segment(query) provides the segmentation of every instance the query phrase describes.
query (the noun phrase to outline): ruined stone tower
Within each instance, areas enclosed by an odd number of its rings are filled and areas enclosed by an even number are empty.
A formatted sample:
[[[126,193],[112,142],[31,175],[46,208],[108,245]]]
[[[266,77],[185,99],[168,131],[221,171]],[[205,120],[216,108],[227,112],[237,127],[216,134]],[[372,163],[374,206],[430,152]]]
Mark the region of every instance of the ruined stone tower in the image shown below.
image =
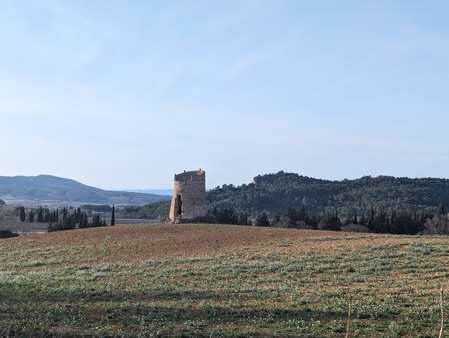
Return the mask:
[[[175,174],[174,179],[174,188],[170,210],[169,217],[171,222],[176,223],[191,220],[197,217],[204,216],[207,210],[205,183],[205,171],[200,169],[199,170],[184,172],[180,174]]]

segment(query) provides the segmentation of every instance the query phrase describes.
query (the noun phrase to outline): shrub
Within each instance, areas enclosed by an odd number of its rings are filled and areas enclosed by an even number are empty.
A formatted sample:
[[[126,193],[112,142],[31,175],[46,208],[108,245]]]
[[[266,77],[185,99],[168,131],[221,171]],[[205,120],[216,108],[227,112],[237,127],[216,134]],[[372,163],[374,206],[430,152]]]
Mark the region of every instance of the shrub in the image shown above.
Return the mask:
[[[0,230],[0,238],[7,238],[16,237],[20,235],[16,233],[14,233],[10,230]]]

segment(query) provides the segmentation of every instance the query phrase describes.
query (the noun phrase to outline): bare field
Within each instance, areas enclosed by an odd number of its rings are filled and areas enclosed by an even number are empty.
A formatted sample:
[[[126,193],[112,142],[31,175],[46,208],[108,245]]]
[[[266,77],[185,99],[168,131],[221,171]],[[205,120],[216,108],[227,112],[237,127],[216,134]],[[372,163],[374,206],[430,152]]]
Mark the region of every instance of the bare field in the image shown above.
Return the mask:
[[[0,230],[10,230],[13,232],[22,234],[39,233],[46,232],[48,224],[42,223],[37,223],[21,222],[17,220],[7,220],[9,221],[4,221],[0,222]]]
[[[11,240],[11,244],[16,250],[22,248],[27,250],[30,246],[37,249],[74,247],[108,247],[106,251],[95,253],[95,260],[114,262],[141,262],[150,259],[161,259],[201,257],[216,254],[222,250],[237,250],[244,247],[259,247],[264,244],[282,241],[300,240],[305,238],[329,236],[336,237],[348,237],[354,234],[333,232],[270,228],[243,226],[202,224],[184,224],[180,225],[164,224],[148,224],[146,225],[120,225],[114,227],[83,229],[68,231],[29,235]]]
[[[47,232],[48,227],[48,223],[28,222],[22,222],[16,217],[9,217],[0,220],[0,230],[9,230],[13,232],[26,235],[36,233],[42,233]],[[146,224],[153,224],[158,222],[154,220],[132,219],[116,218],[116,222],[121,225],[134,224],[139,224],[137,225]],[[101,215],[102,219],[105,219],[107,223],[110,223],[110,214],[106,215]]]
[[[448,287],[449,268],[447,263],[449,255],[449,240],[444,237],[414,237],[204,224],[146,224],[109,227],[30,235],[0,241],[0,295],[0,336],[56,336],[167,337],[345,337],[348,302],[352,301],[351,337],[438,337],[440,319],[439,286]]]

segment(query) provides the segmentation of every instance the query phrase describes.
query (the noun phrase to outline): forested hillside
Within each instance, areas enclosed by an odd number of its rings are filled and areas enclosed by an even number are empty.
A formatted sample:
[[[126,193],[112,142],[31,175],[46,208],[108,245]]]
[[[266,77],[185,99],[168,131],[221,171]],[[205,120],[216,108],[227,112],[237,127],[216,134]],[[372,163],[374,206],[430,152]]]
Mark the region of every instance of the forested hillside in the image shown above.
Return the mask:
[[[367,231],[379,233],[406,234],[442,234],[449,235],[449,218],[445,208],[449,203],[449,180],[433,178],[398,178],[387,176],[372,177],[368,176],[353,180],[333,181],[310,178],[293,173],[280,172],[255,177],[252,183],[236,187],[232,185],[224,185],[211,190],[207,193],[209,209],[208,221],[233,224],[298,228],[309,229],[357,231]],[[138,207],[122,209],[122,216],[138,218],[163,218],[168,216],[170,201]]]
[[[246,212],[253,217],[263,210],[273,214],[277,212],[283,213],[289,205],[296,207],[304,207],[307,212],[335,212],[341,217],[351,217],[356,214],[369,217],[372,211],[382,207],[389,211],[399,211],[405,209],[410,212],[421,211],[427,208],[435,208],[440,205],[449,206],[449,180],[434,178],[398,178],[387,176],[372,177],[368,176],[352,180],[333,181],[311,178],[281,171],[275,174],[269,174],[255,177],[252,183],[236,187],[232,185],[224,185],[211,190],[208,194],[208,200],[211,208],[228,208],[237,213]]]

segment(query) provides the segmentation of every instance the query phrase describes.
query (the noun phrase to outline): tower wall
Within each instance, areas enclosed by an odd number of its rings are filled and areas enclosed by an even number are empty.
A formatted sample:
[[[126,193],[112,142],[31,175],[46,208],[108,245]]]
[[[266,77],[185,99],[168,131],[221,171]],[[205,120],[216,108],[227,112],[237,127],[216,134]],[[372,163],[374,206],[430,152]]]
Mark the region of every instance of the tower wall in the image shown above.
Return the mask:
[[[200,169],[200,170],[184,172],[180,174],[175,174],[174,181],[174,187],[169,217],[171,222],[179,222],[193,219],[197,217],[204,216],[207,210],[205,178],[205,171]]]

